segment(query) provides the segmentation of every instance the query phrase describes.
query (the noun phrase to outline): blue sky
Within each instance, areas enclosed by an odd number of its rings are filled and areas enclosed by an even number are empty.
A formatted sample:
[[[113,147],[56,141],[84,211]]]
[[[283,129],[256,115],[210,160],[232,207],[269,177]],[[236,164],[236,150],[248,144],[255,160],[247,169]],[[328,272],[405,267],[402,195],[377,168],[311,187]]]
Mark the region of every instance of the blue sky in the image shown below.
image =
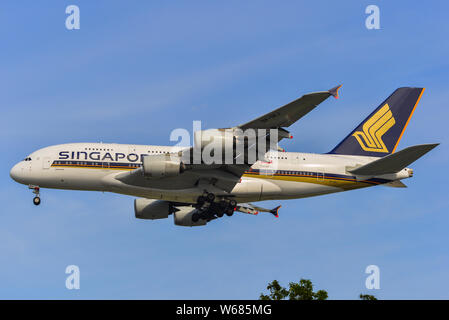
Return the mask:
[[[318,289],[326,289],[332,299],[355,299],[362,291],[386,299],[449,299],[448,211],[445,172],[449,158],[447,143],[449,53],[447,12],[449,8],[447,1],[434,1],[431,5],[407,1],[282,1],[171,2],[129,1],[3,1],[0,7],[0,33],[3,45],[0,51],[0,104],[2,111],[0,122],[1,165],[0,298],[50,298],[249,299],[256,298],[273,278],[284,284],[309,277]],[[201,120],[206,128],[233,126],[251,119],[311,91],[326,90],[342,82],[339,100],[330,99],[289,129],[295,138],[282,144],[288,151],[327,153],[398,86],[423,86],[427,88],[398,148],[437,141],[442,145],[414,164],[415,176],[407,181],[408,189],[378,187],[308,199],[266,202],[267,206],[282,204],[279,220],[267,215],[252,216],[242,214],[212,222],[205,228],[174,227],[172,220],[142,221],[134,219],[133,197],[93,192],[42,190],[42,205],[34,208],[31,191],[9,179],[9,169],[29,153],[47,145],[74,142],[105,142],[170,145],[169,136],[173,128],[192,128],[192,120]],[[65,27],[65,6],[76,3],[81,11],[81,30],[68,31]],[[81,290],[65,289],[65,267],[73,263],[81,267]],[[371,264],[381,267],[381,290],[366,290],[364,269]],[[381,30],[365,29],[365,7],[376,3],[380,9]]]

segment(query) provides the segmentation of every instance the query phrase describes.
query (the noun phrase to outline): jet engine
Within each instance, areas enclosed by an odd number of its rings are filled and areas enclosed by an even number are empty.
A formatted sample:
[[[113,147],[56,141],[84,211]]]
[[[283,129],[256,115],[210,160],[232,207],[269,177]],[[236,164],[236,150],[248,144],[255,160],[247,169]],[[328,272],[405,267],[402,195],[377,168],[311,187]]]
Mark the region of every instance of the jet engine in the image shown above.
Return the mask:
[[[184,172],[185,166],[181,160],[179,156],[171,154],[165,154],[163,155],[155,155],[147,156],[143,157],[143,172],[144,176],[151,178],[160,178],[167,177],[176,176]]]
[[[144,198],[138,198],[134,200],[135,217],[139,219],[152,219],[150,220],[159,219],[164,219],[168,217],[172,210],[170,203],[166,201],[160,200],[152,200]]]
[[[214,148],[219,149],[231,148],[232,149],[235,144],[235,137],[233,131],[229,129],[210,129],[206,130],[198,131],[194,133],[194,143],[197,148],[203,149],[208,145],[210,149]]]
[[[202,226],[207,224],[207,220],[200,219],[196,222],[192,222],[192,215],[198,211],[197,209],[190,207],[177,207],[178,211],[177,211],[173,213],[174,219],[174,224],[180,226],[190,226],[188,227],[197,226]]]
[[[231,128],[229,129],[211,129],[200,131],[196,131],[194,134],[194,145],[196,151],[201,150],[202,154],[202,160],[206,163],[211,164],[216,163],[214,164],[228,163],[233,162],[237,154],[243,154],[245,157],[240,157],[240,161],[244,162],[250,153],[253,157],[253,162],[257,161],[257,156],[255,153],[256,149],[254,148],[252,153],[248,152],[248,147],[257,141],[255,134],[253,135],[245,136],[242,130]],[[266,150],[263,150],[264,155]]]
[[[194,142],[195,150],[201,150],[206,157],[202,160],[213,162],[220,160],[229,161],[238,155],[245,155],[239,158],[246,163],[253,163],[259,159],[263,159],[266,152],[271,149],[275,150],[279,149],[278,142],[284,138],[291,138],[290,133],[282,128],[278,129],[255,129],[249,128],[245,130],[238,128],[229,128],[225,129],[211,129],[194,132]]]
[[[210,145],[224,149],[227,148],[235,148],[235,145],[240,143],[246,147],[256,143],[270,135],[274,135],[277,139],[274,143],[276,143],[282,139],[287,138],[291,139],[292,135],[286,130],[282,128],[274,129],[255,129],[249,128],[245,130],[238,128],[227,128],[225,129],[211,129],[198,131],[194,132],[194,145],[198,148],[202,149]]]

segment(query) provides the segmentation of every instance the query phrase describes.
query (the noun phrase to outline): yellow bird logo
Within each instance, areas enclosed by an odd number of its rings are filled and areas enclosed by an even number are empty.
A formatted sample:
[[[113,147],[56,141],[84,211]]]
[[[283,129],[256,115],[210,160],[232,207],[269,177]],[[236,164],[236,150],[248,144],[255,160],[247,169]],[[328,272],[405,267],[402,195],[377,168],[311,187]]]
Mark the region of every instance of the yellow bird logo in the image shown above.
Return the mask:
[[[389,153],[387,148],[382,140],[382,136],[396,123],[392,113],[388,104],[386,104],[378,111],[368,120],[363,124],[363,131],[356,131],[353,135],[357,140],[361,147],[364,151]]]

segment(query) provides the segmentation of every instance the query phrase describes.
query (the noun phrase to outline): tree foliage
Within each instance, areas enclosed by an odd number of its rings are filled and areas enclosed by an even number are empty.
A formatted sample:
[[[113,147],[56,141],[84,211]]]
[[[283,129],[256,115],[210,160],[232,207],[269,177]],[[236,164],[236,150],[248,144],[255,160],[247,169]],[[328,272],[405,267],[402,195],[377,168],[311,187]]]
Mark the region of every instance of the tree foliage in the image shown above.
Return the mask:
[[[375,296],[367,294],[360,294],[360,296],[359,296],[361,300],[378,300]]]
[[[289,287],[288,289],[281,286],[277,280],[274,280],[267,285],[267,290],[270,292],[266,295],[261,292],[259,300],[283,300],[287,299],[292,300],[326,300],[328,297],[328,293],[324,290],[319,290],[316,292],[313,291],[313,285],[311,280],[305,279],[300,279],[299,283],[291,282],[289,283]],[[362,300],[378,300],[375,296],[367,294],[360,294],[359,297]]]
[[[269,292],[268,296],[261,293],[260,300],[283,300],[288,298],[290,300],[326,300],[328,297],[328,293],[324,290],[319,290],[316,292],[313,291],[313,285],[311,280],[305,279],[301,279],[298,283],[290,282],[288,289],[281,286],[277,280],[273,280],[272,282],[268,284],[267,289]]]

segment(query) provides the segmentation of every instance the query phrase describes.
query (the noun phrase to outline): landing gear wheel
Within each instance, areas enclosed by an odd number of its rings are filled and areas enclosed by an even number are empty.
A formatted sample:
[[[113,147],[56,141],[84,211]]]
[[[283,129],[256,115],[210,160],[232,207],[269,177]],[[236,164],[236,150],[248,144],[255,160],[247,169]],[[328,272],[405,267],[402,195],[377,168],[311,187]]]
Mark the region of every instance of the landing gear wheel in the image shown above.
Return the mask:
[[[193,214],[192,215],[192,222],[196,222],[200,219],[200,215],[199,213],[195,213]]]
[[[212,203],[215,199],[215,195],[212,193],[207,193],[206,198],[208,202]]]
[[[210,214],[209,211],[202,211],[204,212],[200,213],[199,217],[204,220],[206,220],[210,218]]]
[[[224,213],[225,212],[221,211],[216,214],[218,218],[219,216],[219,218],[223,217]]]
[[[197,200],[198,205],[202,206],[206,201],[206,198],[203,196],[199,196]]]
[[[219,202],[219,207],[223,212],[228,206],[228,202],[224,200],[223,200]]]
[[[226,214],[226,215],[230,217],[231,216],[232,216],[234,212],[234,208],[228,208],[228,210],[227,208],[225,212]]]
[[[40,204],[41,200],[40,201],[40,197],[37,196],[33,198],[33,202],[35,206],[36,204],[36,206]]]
[[[229,204],[233,209],[237,206],[237,201],[235,200],[231,200],[230,199]]]

